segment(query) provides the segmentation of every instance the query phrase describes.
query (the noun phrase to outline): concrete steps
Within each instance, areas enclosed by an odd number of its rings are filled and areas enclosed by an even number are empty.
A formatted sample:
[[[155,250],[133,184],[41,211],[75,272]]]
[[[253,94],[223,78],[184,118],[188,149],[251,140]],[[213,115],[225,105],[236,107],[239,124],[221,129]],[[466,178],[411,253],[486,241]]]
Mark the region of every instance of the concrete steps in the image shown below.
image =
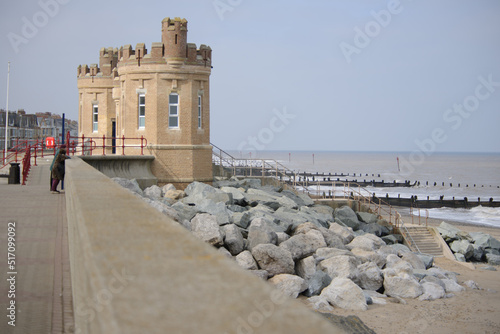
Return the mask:
[[[413,226],[409,227],[406,227],[412,239],[417,246],[421,253],[427,254],[435,256],[443,256],[443,251],[440,245],[431,233],[427,227]]]

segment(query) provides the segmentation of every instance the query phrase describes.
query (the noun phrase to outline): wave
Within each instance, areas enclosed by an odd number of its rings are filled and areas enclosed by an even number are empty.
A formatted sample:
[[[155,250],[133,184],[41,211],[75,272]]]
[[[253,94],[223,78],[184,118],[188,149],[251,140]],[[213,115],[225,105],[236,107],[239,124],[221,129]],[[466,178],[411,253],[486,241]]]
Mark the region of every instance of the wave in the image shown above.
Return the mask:
[[[429,215],[430,218],[441,219],[473,224],[484,225],[496,227],[500,227],[500,208],[495,208],[478,206],[471,209],[440,208],[434,209],[428,209]]]

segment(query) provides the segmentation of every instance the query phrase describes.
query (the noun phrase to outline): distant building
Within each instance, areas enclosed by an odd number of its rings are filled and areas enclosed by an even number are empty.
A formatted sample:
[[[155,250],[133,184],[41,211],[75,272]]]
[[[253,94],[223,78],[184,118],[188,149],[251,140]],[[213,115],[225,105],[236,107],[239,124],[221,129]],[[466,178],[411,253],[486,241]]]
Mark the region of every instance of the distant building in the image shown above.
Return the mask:
[[[151,167],[160,184],[173,183],[182,187],[194,181],[212,182],[212,173],[210,135],[210,106],[209,95],[212,51],[209,46],[201,45],[198,50],[195,44],[187,43],[188,21],[178,18],[173,19],[165,18],[162,22],[162,42],[153,43],[149,53],[144,44],[137,44],[135,50],[128,44],[117,49],[109,48],[100,50],[99,64],[85,65],[79,66],[77,71],[79,95],[79,134],[88,137],[116,137],[139,138],[143,135],[147,140],[149,153],[156,157]],[[129,153],[138,154],[137,148],[127,147]]]
[[[62,141],[62,135],[63,131],[62,122],[62,118],[60,115],[48,113],[38,113],[36,114],[39,133],[39,138],[53,137],[58,141]],[[65,124],[64,131],[67,135],[68,130],[71,137],[78,137],[78,126],[77,122],[69,119],[65,119]]]
[[[19,141],[26,140],[33,141],[38,140],[42,141],[47,137],[53,137],[57,140],[61,140],[62,128],[62,119],[60,115],[48,113],[27,114],[22,108],[16,112],[9,111],[8,142],[9,140],[8,147],[9,149],[15,146]],[[0,110],[0,151],[5,148],[5,110]],[[77,130],[78,126],[76,121],[65,119],[65,132],[70,131],[70,135],[75,137],[79,134]]]

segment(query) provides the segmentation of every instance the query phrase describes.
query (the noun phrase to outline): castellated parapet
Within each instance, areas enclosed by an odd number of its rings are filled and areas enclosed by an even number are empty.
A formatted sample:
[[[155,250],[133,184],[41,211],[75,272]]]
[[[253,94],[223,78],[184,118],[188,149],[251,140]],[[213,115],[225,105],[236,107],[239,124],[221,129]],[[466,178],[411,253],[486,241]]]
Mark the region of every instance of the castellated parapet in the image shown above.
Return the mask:
[[[212,64],[212,51],[210,47],[202,44],[198,49],[195,43],[187,43],[188,23],[186,19],[174,18],[165,18],[161,24],[161,42],[152,43],[149,51],[144,43],[139,43],[134,48],[130,45],[125,45],[118,48],[101,48],[99,52],[99,64],[78,65],[77,73],[79,96],[79,134],[88,137],[115,137],[138,138],[142,136],[147,139],[149,153],[156,156],[151,168],[161,184],[172,183],[183,186],[193,181],[212,182],[210,134],[210,113],[209,80]],[[126,147],[126,154],[140,153],[136,148]],[[105,154],[112,154],[111,150]]]

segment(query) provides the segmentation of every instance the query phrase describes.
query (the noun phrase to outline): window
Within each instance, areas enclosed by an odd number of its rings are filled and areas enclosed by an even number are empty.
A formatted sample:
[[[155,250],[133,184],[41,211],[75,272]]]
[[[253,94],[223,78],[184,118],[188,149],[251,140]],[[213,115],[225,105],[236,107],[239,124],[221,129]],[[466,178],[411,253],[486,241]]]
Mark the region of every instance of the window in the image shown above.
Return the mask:
[[[98,132],[98,105],[94,104],[93,107],[93,132]]]
[[[145,127],[145,94],[139,94],[138,97],[138,107],[139,123],[139,127],[140,129],[144,129]]]
[[[179,126],[179,117],[178,113],[179,109],[179,98],[178,94],[174,93],[173,93],[169,95],[169,128],[178,128]]]
[[[200,95],[198,95],[198,128],[201,129],[202,127],[202,96]]]

